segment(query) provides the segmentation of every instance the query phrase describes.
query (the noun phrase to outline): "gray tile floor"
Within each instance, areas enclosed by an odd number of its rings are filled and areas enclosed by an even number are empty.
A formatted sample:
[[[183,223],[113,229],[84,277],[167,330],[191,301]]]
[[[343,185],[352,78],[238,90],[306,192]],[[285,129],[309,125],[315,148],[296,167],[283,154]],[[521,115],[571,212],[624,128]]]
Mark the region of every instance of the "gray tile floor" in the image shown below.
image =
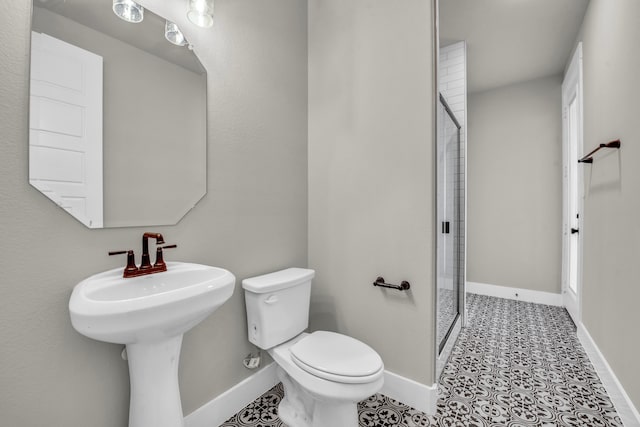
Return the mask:
[[[576,335],[575,328],[566,311],[561,308],[470,294],[467,299],[468,305],[469,327],[462,331],[441,376],[437,415],[429,416],[381,394],[375,395],[359,404],[359,423],[361,427],[474,426],[589,426],[622,426],[620,419]],[[223,424],[224,427],[268,427],[285,426],[277,417],[277,406],[283,395],[282,385],[277,385]]]

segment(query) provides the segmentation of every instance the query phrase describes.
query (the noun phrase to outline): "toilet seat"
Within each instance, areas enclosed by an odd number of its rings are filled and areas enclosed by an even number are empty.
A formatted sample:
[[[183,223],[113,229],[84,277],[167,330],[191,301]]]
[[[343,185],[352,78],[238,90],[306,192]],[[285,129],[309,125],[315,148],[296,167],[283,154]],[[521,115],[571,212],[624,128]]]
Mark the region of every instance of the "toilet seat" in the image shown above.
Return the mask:
[[[323,331],[316,331],[295,343],[290,349],[291,358],[298,367],[315,376],[331,381],[349,384],[359,384],[372,382],[380,378],[383,372],[383,363],[379,355],[369,346],[354,338],[333,332]]]

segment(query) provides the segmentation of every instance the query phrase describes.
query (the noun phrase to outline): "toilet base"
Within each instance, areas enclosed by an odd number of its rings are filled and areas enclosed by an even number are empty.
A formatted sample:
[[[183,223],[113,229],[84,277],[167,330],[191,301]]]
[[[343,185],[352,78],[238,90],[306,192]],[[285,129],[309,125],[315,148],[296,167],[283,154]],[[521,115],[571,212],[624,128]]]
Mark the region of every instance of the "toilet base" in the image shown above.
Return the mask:
[[[278,408],[278,414],[283,423],[288,427],[358,427],[357,402],[334,400],[320,400],[316,399],[296,382],[278,365],[277,374],[284,387],[284,396]]]

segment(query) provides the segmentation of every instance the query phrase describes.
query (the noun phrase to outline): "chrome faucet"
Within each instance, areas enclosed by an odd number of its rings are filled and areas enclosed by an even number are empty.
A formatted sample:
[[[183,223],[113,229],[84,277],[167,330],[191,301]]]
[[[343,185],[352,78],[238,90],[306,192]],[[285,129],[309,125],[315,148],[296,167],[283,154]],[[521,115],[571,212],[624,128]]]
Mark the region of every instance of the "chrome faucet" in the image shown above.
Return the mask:
[[[144,232],[142,239],[142,256],[140,268],[135,265],[135,256],[133,250],[115,251],[109,251],[109,255],[127,254],[127,264],[123,272],[123,277],[127,278],[167,271],[167,267],[163,257],[163,249],[177,248],[177,245],[173,244],[174,245],[158,246],[165,243],[162,234],[156,233]],[[152,265],[150,261],[148,242],[149,238],[155,239],[157,247],[156,250],[156,259],[154,264]]]

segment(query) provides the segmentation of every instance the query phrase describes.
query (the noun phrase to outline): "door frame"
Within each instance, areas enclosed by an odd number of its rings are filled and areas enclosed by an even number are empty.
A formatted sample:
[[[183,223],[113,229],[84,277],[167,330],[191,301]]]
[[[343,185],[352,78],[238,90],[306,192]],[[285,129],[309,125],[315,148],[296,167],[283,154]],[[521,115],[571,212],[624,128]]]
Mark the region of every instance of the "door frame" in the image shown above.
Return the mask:
[[[466,113],[462,124],[465,134],[462,146],[465,151],[463,167],[464,173],[464,188],[465,194],[464,203],[461,207],[464,218],[464,229],[459,231],[464,234],[464,258],[461,265],[463,272],[459,298],[459,313],[452,327],[449,331],[446,345],[441,349],[437,338],[438,312],[438,300],[439,258],[440,254],[439,233],[441,226],[438,210],[438,206],[440,202],[438,195],[439,178],[438,165],[438,144],[439,132],[438,127],[441,103],[439,80],[440,55],[439,18],[439,0],[431,0],[431,8],[433,21],[432,44],[433,53],[432,58],[432,88],[434,95],[432,99],[433,117],[432,135],[433,173],[434,182],[433,187],[434,193],[434,218],[435,222],[433,225],[436,236],[433,240],[434,257],[432,262],[433,272],[432,278],[434,284],[432,296],[433,300],[432,326],[431,330],[434,344],[433,351],[435,362],[433,366],[434,380],[434,385],[439,384],[439,378],[461,330],[467,324],[466,299],[466,261],[467,211],[466,182],[467,178],[466,127]],[[433,402],[433,413],[435,413],[435,398]]]
[[[577,46],[565,74],[562,86],[562,113],[563,165],[562,171],[563,185],[562,247],[562,293],[563,303],[576,325],[581,323],[582,299],[582,265],[584,232],[583,234],[584,214],[584,172],[577,161],[583,154],[583,84],[582,61],[582,45],[580,41]],[[570,265],[570,241],[571,237],[570,206],[570,196],[571,192],[569,174],[573,171],[576,175],[577,186],[575,190],[577,194],[578,230],[577,244],[576,293],[575,298],[569,286]],[[570,155],[568,127],[568,109],[570,102],[575,97],[577,104],[577,137],[576,158]]]

